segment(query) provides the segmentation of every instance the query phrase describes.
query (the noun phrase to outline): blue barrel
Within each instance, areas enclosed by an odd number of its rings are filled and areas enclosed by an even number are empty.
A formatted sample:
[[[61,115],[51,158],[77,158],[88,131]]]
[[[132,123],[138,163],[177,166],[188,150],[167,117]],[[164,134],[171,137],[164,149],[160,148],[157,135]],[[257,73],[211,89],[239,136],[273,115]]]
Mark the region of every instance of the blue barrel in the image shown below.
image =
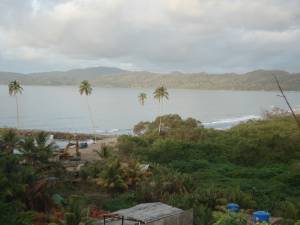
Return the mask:
[[[228,208],[226,209],[232,212],[238,212],[240,208],[238,204],[234,203],[228,203],[226,208]]]
[[[263,222],[269,222],[270,213],[269,213],[265,211],[258,211],[254,212],[252,216],[253,218],[253,222],[258,222],[256,221]]]

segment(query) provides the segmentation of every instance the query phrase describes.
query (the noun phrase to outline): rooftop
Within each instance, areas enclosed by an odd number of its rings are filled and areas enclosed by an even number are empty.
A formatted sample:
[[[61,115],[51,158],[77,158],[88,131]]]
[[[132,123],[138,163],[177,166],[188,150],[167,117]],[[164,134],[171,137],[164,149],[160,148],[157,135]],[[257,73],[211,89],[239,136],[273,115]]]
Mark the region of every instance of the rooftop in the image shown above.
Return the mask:
[[[124,217],[134,219],[140,221],[144,223],[147,223],[158,220],[162,218],[167,217],[172,215],[176,215],[181,213],[185,211],[159,202],[154,202],[156,203],[145,203],[137,205],[131,208],[121,210],[114,212],[114,213]]]

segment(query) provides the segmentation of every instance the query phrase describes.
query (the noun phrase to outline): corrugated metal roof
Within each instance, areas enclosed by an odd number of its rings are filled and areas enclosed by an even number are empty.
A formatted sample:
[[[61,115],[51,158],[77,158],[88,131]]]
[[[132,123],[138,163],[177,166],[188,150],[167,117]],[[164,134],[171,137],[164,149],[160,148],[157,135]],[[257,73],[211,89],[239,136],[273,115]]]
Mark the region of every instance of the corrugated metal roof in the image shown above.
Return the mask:
[[[181,213],[184,212],[183,210],[164,204],[160,202],[157,202],[153,203],[145,203],[137,205],[131,208],[121,210],[114,212],[114,213],[124,217],[127,218],[131,218],[146,223],[153,221],[155,221],[172,215],[176,215]]]

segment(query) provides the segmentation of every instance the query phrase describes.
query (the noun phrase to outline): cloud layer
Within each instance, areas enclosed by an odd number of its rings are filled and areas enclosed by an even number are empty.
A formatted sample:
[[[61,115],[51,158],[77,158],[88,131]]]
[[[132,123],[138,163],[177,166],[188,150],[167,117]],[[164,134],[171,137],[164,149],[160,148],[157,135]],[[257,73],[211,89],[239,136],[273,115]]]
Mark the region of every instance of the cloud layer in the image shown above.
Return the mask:
[[[284,69],[290,71],[300,71],[300,10],[300,0],[294,0],[150,0],[23,0],[1,0],[0,5],[0,70],[21,71],[25,72],[75,68],[101,65],[106,66],[116,66],[128,69],[140,69],[156,71],[168,71],[177,70],[190,72],[195,71],[220,72],[242,72],[255,69]]]

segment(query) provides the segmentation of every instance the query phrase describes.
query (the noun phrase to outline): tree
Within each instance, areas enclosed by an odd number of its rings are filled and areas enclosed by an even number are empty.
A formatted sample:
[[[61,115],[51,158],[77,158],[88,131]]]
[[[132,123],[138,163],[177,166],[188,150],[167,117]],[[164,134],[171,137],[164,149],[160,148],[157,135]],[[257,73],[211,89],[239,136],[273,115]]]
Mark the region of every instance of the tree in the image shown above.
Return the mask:
[[[43,132],[39,132],[36,136],[30,136],[23,138],[20,142],[19,147],[20,145],[20,150],[23,156],[27,163],[40,172],[46,169],[49,165],[49,159],[53,156],[53,152],[59,148],[55,145],[55,143],[50,141],[48,136],[47,133]]]
[[[89,106],[88,96],[92,94],[92,88],[89,82],[90,81],[84,80],[83,80],[80,85],[79,87],[79,91],[80,95],[84,95],[83,94],[86,96],[86,100],[87,104],[90,117],[90,118],[94,133],[94,142],[96,142],[96,133],[95,126],[90,105]]]
[[[17,117],[17,127],[18,129],[20,125],[19,112],[19,107],[18,98],[18,94],[22,94],[23,89],[19,82],[16,80],[12,81],[11,81],[8,86],[9,88],[9,95],[11,96],[15,96],[16,101]]]
[[[162,118],[163,106],[163,101],[164,99],[168,100],[169,99],[169,95],[167,91],[167,88],[163,86],[161,86],[157,88],[156,89],[153,94],[154,94],[154,98],[161,104],[161,110],[160,115],[159,128],[158,130],[160,135],[161,131]]]
[[[13,154],[14,149],[16,149],[20,141],[20,138],[19,138],[17,133],[16,130],[12,129],[9,129],[4,131],[0,138],[0,148],[4,150],[6,153]]]
[[[35,142],[36,156],[39,163],[39,164],[44,165],[46,166],[49,161],[49,159],[53,156],[53,152],[59,149],[59,148],[55,143],[55,142],[51,140],[46,132],[39,132],[35,137]]]
[[[123,168],[122,164],[119,159],[111,159],[105,166],[105,168],[103,169],[100,177],[96,179],[96,183],[100,186],[114,192],[114,191],[119,192],[127,191],[128,189],[128,185],[127,185],[124,177],[123,174],[124,166]]]
[[[27,165],[20,163],[22,162],[22,158],[16,155],[10,154],[5,154],[0,156],[0,194],[0,224],[19,225],[26,225],[31,224],[31,217],[27,211],[26,204],[24,200],[26,196],[26,189],[29,185],[29,181],[35,176],[33,171]]]
[[[145,101],[147,97],[146,93],[140,93],[138,97],[138,99],[141,105],[144,106]]]

